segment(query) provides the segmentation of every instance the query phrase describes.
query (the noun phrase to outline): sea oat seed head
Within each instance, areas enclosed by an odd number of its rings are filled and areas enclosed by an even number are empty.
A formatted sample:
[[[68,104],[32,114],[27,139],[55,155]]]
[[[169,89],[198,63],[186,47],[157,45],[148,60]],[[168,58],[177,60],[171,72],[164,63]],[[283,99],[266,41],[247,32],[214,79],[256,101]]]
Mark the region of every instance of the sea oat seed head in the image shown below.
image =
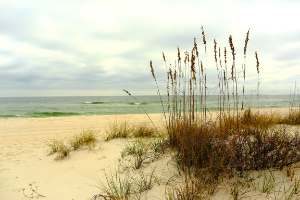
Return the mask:
[[[173,86],[173,81],[174,81],[172,72],[171,67],[170,65],[169,71],[169,75],[172,83],[171,83]]]
[[[155,78],[154,70],[152,64],[152,60],[150,60],[150,66],[152,75],[156,82],[156,76]]]
[[[131,96],[131,92],[130,94],[127,90],[123,89],[123,91],[127,93],[127,94]]]
[[[215,56],[214,54],[215,58],[215,62],[217,62],[217,49],[216,51],[217,44],[215,38],[214,41],[214,50]]]
[[[257,54],[257,50],[255,53],[255,55],[257,63],[256,67],[257,69],[257,73],[259,73],[259,62]]]
[[[181,60],[180,54],[180,50],[178,46],[177,45],[178,53],[178,62],[182,61]]]
[[[229,38],[229,42],[232,52],[233,60],[235,60],[235,54],[236,56],[235,52],[232,40],[232,36],[230,34]]]
[[[200,63],[202,76],[203,76],[203,68],[202,59]]]
[[[227,62],[227,51],[225,46],[224,49],[224,53],[225,61],[225,65]]]
[[[245,43],[244,52],[244,57],[246,54],[247,44],[249,40],[249,33],[250,29],[249,29],[246,35]]]
[[[205,34],[204,33],[203,26],[201,26],[202,31],[203,41],[204,45],[206,45]]]

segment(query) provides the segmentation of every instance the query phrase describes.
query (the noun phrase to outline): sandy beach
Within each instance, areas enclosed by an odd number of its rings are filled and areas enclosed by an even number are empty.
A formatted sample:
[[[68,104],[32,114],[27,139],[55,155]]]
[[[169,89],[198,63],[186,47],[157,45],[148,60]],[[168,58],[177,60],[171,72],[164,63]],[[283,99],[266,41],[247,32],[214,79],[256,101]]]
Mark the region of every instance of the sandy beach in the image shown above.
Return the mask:
[[[35,190],[37,185],[37,192],[43,196],[38,199],[51,200],[85,200],[90,199],[95,195],[100,193],[99,189],[91,185],[97,184],[91,178],[91,176],[96,176],[105,182],[104,172],[114,171],[124,145],[124,140],[119,139],[115,139],[108,142],[101,142],[93,149],[83,148],[79,150],[71,152],[69,158],[62,160],[54,160],[55,155],[48,155],[49,148],[46,144],[53,139],[66,139],[83,130],[93,130],[97,131],[97,136],[100,140],[105,134],[105,130],[107,130],[112,123],[125,121],[135,124],[139,122],[144,122],[151,123],[148,117],[144,114],[130,114],[126,115],[79,116],[71,117],[0,119],[0,200],[8,200],[29,199],[23,195],[23,188],[26,196],[32,196],[28,184],[32,184]],[[150,166],[145,168],[145,170],[151,171],[151,167],[157,166],[157,173],[163,176],[167,174],[171,177],[175,169],[170,156],[166,155]],[[165,186],[159,185],[155,185],[152,190],[148,192],[147,199],[164,199]],[[156,126],[162,126],[164,122],[164,116],[161,114],[148,114]],[[261,109],[259,113],[275,113],[288,114],[290,108],[281,108],[277,109]],[[212,113],[212,115],[217,117],[218,112]]]

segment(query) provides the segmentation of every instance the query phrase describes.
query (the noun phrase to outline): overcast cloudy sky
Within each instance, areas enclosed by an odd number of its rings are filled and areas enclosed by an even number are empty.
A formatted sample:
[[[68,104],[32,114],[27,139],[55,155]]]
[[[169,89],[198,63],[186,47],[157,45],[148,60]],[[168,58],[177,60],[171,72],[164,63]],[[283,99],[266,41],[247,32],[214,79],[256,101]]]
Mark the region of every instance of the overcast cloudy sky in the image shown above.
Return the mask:
[[[245,92],[249,94],[252,90],[256,90],[257,79],[255,53],[257,51],[260,64],[260,93],[273,94],[288,94],[294,91],[295,81],[300,84],[300,1],[296,0],[246,0],[212,0],[206,1],[180,0],[99,0],[95,1],[81,0],[0,0],[0,97],[27,96],[95,96],[126,95],[122,88],[129,90],[133,95],[147,95],[156,94],[156,86],[151,74],[149,64],[151,60],[162,91],[165,91],[166,68],[162,56],[162,51],[165,53],[167,64],[174,63],[177,58],[177,46],[179,46],[182,59],[185,51],[191,52],[195,36],[197,40],[200,57],[205,64],[204,47],[200,28],[203,24],[207,43],[207,74],[209,87],[213,87],[218,83],[214,57],[213,41],[215,38],[223,53],[224,47],[231,51],[228,42],[229,35],[232,35],[236,53],[236,64],[238,71],[242,71],[244,41],[249,27],[250,31],[247,53],[246,80]]]

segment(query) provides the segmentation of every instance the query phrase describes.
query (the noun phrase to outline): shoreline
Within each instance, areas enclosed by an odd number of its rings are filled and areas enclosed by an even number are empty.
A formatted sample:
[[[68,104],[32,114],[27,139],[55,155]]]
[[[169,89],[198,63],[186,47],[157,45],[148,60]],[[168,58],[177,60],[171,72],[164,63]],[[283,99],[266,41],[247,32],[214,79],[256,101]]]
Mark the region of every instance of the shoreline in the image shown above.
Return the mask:
[[[133,114],[111,115],[85,116],[58,117],[36,118],[22,118],[0,119],[0,142],[16,144],[22,141],[25,142],[29,141],[44,142],[53,138],[62,139],[84,130],[90,130],[90,129],[98,131],[98,134],[102,136],[105,135],[105,131],[109,128],[109,126],[116,122],[117,123],[125,121],[132,124],[143,123],[153,124],[149,119],[149,116],[157,128],[165,126],[165,120],[164,113],[153,113],[151,114]],[[260,114],[274,114],[287,115],[291,108],[268,108],[266,109],[254,109],[250,111],[257,114],[258,110]],[[212,120],[217,118],[219,115],[219,111],[214,111],[212,112],[207,112],[207,118]],[[235,110],[231,111],[235,113]],[[167,113],[166,116],[168,120]]]
[[[21,114],[20,116],[15,114],[10,115],[8,114],[0,115],[0,120],[5,119],[32,119],[34,118],[39,119],[48,118],[67,117],[81,117],[100,116],[107,116],[126,115],[136,115],[142,114],[140,115],[147,114],[163,114],[163,113],[162,109],[161,111],[148,113],[142,112],[144,111],[133,113],[121,113],[109,114],[105,113],[99,114],[101,113],[95,114],[82,114],[78,113],[74,115],[72,115],[72,112],[44,112],[47,114],[43,115],[43,112],[37,112],[41,114],[41,115],[28,114],[28,117],[26,114],[24,115]],[[250,110],[255,110],[274,109],[281,109],[290,108],[287,106],[286,107],[282,107],[264,108],[254,108]],[[215,109],[217,108],[213,108],[211,111],[212,108],[207,108],[207,112],[218,112],[220,111]],[[296,107],[289,107],[293,109],[299,109],[300,107],[294,106]],[[162,105],[158,106],[161,107],[161,106]],[[246,109],[247,108],[243,109],[246,110]],[[233,111],[235,110],[230,110]]]

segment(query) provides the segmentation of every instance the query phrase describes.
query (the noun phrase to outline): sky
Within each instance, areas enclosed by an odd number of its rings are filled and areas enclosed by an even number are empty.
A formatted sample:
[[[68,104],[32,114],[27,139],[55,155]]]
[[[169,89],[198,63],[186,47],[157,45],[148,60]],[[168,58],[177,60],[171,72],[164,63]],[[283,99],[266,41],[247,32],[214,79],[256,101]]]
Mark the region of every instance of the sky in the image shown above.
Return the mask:
[[[194,38],[196,38],[199,54],[199,61],[203,62],[207,76],[207,85],[210,94],[217,94],[214,89],[218,82],[218,73],[214,58],[214,38],[221,50],[221,63],[224,69],[224,46],[228,52],[228,68],[232,67],[232,57],[228,39],[231,34],[236,54],[235,64],[238,76],[238,86],[240,95],[244,80],[242,76],[242,65],[246,62],[245,94],[290,94],[296,91],[300,82],[300,26],[298,22],[300,18],[300,1],[296,0],[211,0],[207,1],[191,0],[182,1],[176,0],[100,0],[94,1],[84,0],[0,0],[0,97],[53,96],[112,96],[127,95],[122,89],[128,90],[133,95],[155,95],[158,91],[150,70],[151,59],[161,94],[166,94],[167,69],[170,65],[174,68],[177,57],[177,47],[179,47],[182,60],[186,51],[190,54],[194,45]],[[244,50],[246,34],[250,28],[246,59],[244,59]],[[259,77],[257,73],[255,53],[257,51],[259,62]],[[203,26],[206,42],[206,54],[203,42],[201,26]],[[162,51],[166,58],[166,65],[163,59]],[[196,71],[197,77],[200,71]]]

